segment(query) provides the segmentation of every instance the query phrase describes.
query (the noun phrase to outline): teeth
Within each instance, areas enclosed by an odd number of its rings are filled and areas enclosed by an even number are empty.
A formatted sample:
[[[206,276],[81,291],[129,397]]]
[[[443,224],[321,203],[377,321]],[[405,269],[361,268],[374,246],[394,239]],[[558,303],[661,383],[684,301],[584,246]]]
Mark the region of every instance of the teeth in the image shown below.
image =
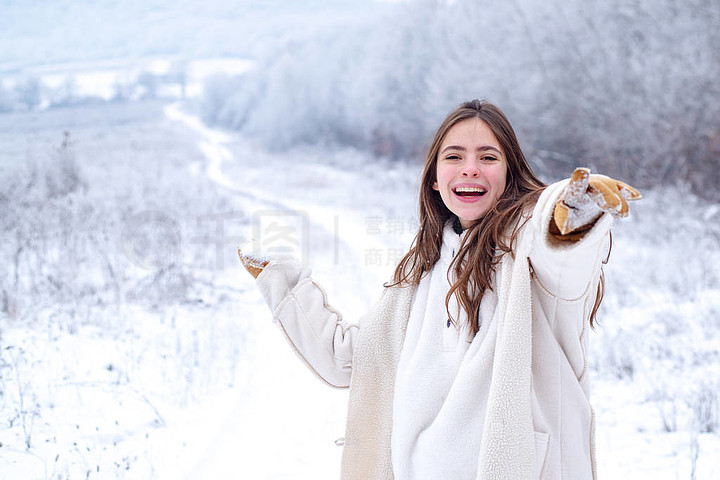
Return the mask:
[[[455,190],[456,193],[484,193],[485,189],[481,187],[457,187]]]

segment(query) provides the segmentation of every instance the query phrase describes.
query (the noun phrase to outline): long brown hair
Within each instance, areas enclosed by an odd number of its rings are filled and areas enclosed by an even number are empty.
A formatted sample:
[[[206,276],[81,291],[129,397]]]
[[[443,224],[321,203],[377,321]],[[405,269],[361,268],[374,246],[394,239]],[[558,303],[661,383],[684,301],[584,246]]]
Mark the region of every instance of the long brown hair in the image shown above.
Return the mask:
[[[513,129],[506,117],[498,107],[485,101],[473,100],[461,104],[449,114],[436,131],[425,160],[420,189],[420,227],[409,252],[403,258],[395,269],[393,283],[386,286],[405,285],[417,285],[423,276],[428,273],[440,258],[443,230],[448,219],[457,222],[457,218],[445,205],[439,193],[431,187],[437,179],[437,158],[440,147],[449,130],[463,120],[474,118],[482,120],[492,131],[499,143],[507,161],[506,187],[493,208],[470,226],[448,271],[448,277],[451,285],[445,300],[449,318],[457,326],[457,321],[450,313],[449,303],[454,293],[460,307],[467,313],[471,332],[476,333],[479,328],[478,315],[480,302],[485,291],[492,288],[492,276],[496,265],[505,253],[513,254],[513,248],[519,228],[526,219],[522,214],[531,210],[545,186],[535,175],[522,152]]]

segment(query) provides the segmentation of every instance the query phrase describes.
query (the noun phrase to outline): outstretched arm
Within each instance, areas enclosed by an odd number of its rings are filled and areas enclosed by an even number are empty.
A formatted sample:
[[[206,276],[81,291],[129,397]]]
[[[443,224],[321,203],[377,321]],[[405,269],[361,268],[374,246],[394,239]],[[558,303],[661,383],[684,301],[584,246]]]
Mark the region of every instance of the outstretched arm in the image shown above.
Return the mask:
[[[574,171],[571,178],[548,186],[541,196],[533,212],[535,240],[530,258],[535,274],[542,285],[552,294],[563,299],[577,298],[588,288],[598,272],[600,261],[607,253],[608,234],[613,218],[626,216],[628,212],[627,201],[640,198],[640,194],[633,188],[626,184],[601,175],[590,175],[589,169],[579,168]]]
[[[273,313],[273,317],[296,353],[319,378],[331,386],[341,388],[349,386],[354,345],[357,332],[357,325],[345,322],[340,314],[328,304],[325,292],[310,276],[310,271],[294,261],[275,261],[260,259],[245,255],[238,249],[238,253],[243,264],[250,274],[255,277],[263,297]]]
[[[593,226],[599,217],[606,212],[617,218],[624,217],[628,214],[628,201],[640,199],[641,195],[637,190],[625,183],[603,175],[591,174],[589,168],[577,168],[573,173],[563,195],[556,204],[550,228],[552,233],[563,240],[576,240]]]

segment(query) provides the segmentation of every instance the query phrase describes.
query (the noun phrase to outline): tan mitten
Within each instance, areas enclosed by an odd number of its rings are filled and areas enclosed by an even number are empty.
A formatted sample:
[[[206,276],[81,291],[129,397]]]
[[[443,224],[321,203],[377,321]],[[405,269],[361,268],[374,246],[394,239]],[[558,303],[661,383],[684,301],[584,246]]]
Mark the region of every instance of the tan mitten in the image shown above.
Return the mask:
[[[628,201],[642,198],[641,194],[628,184],[603,175],[591,174],[589,168],[577,168],[573,173],[569,183],[563,195],[556,205],[554,212],[554,220],[561,234],[566,235],[589,226],[606,211],[616,217],[625,217],[628,213]]]
[[[250,274],[255,278],[259,277],[258,276],[269,262],[265,260],[254,257],[250,255],[244,255],[241,251],[240,247],[238,247],[238,254],[241,261],[243,265]]]

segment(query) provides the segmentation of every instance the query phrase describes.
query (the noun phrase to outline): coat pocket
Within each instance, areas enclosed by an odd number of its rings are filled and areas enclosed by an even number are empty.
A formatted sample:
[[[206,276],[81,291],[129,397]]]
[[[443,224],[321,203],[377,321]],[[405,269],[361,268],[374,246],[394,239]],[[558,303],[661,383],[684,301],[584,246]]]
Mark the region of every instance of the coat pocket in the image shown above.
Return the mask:
[[[549,434],[535,431],[534,433],[535,443],[535,473],[534,478],[538,480],[542,478],[541,477],[546,459],[549,440]]]

